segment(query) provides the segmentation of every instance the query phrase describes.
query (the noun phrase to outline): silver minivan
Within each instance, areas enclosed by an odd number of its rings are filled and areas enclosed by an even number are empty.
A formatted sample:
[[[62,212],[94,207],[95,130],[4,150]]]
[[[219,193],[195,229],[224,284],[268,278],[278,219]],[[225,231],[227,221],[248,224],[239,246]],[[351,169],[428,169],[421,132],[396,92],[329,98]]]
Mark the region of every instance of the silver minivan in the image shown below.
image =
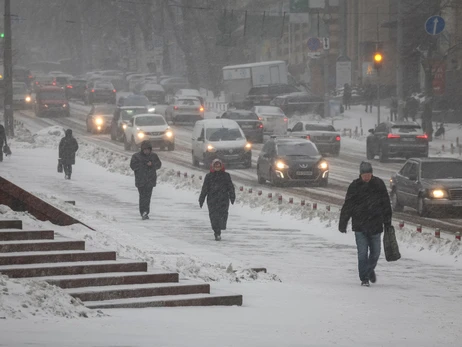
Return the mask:
[[[240,164],[247,168],[251,168],[252,158],[252,145],[248,143],[242,130],[236,121],[228,119],[208,119],[196,121],[192,134],[192,162],[194,166],[198,166],[201,161],[207,169],[212,161],[217,158],[228,164]]]

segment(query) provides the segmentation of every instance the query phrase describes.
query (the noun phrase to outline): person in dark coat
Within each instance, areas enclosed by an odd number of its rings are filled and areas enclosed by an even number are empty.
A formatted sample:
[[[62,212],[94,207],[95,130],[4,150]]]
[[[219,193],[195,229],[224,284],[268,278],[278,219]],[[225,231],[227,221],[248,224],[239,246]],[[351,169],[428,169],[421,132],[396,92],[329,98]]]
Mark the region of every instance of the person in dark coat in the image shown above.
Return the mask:
[[[347,232],[347,225],[350,218],[352,219],[352,229],[355,233],[358,256],[358,268],[361,285],[365,286],[369,286],[369,281],[375,284],[376,280],[375,268],[381,252],[381,234],[385,225],[385,231],[391,226],[392,212],[389,195],[384,182],[380,178],[373,176],[372,165],[368,162],[362,162],[360,166],[360,177],[352,182],[348,188],[344,204],[341,210],[339,225],[339,231],[343,233]]]
[[[65,179],[70,179],[72,174],[72,167],[75,163],[75,156],[77,151],[79,147],[77,142],[75,138],[73,137],[71,128],[65,131],[65,137],[62,138],[59,145],[59,159],[63,166],[65,177]]]
[[[206,198],[209,211],[210,222],[215,236],[215,240],[220,241],[221,239],[221,231],[226,229],[228,216],[229,202],[234,205],[235,197],[235,189],[229,173],[225,172],[224,164],[219,159],[215,159],[212,163],[210,171],[205,177],[199,199],[199,204],[202,209],[202,207]]]
[[[351,109],[351,103],[352,91],[350,85],[347,83],[344,84],[343,96],[343,100],[344,110]]]
[[[152,144],[148,141],[142,141],[140,152],[134,154],[131,159],[130,166],[135,174],[135,185],[138,189],[139,193],[139,211],[143,220],[149,219],[151,197],[153,189],[156,185],[157,181],[157,171],[161,168],[162,164],[157,154],[152,152]]]
[[[367,113],[369,109],[372,114],[372,109],[373,103],[375,96],[374,90],[372,85],[369,84],[365,86],[365,91],[364,96],[366,105],[365,112]]]
[[[0,124],[0,162],[4,161],[3,160],[3,147],[5,143],[6,145],[6,132],[4,126]]]
[[[398,110],[398,100],[396,96],[392,96],[392,97],[390,101],[390,119],[391,121],[395,121],[397,120]]]

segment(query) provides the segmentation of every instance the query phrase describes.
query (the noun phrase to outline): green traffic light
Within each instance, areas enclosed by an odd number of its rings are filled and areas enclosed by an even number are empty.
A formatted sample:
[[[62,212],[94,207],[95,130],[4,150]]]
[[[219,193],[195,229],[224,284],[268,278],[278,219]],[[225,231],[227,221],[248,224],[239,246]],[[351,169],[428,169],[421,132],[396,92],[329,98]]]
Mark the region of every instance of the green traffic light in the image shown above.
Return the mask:
[[[5,34],[4,33],[0,33],[0,38],[4,38]]]

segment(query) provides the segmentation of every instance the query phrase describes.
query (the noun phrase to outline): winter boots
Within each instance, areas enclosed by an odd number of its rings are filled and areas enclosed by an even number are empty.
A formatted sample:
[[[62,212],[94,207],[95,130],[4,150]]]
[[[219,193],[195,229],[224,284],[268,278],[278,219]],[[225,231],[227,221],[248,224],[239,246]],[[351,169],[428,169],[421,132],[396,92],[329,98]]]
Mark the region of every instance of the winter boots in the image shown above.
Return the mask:
[[[362,281],[361,282],[361,286],[364,286],[369,287],[370,285],[369,280],[364,280]]]
[[[142,220],[148,220],[149,218],[149,216],[147,212],[144,212],[142,215]]]
[[[370,277],[370,282],[372,283],[376,283],[376,275],[374,270],[372,270],[369,277]]]
[[[216,242],[217,241],[221,241],[221,230],[214,230],[214,234]]]

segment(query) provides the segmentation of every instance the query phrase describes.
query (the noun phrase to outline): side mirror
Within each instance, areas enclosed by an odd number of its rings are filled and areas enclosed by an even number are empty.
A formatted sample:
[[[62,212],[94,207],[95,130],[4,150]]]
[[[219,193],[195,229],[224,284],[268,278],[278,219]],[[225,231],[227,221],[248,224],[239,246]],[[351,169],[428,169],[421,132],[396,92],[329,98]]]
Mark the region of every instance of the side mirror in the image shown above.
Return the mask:
[[[199,137],[198,136],[197,141],[202,142],[204,141],[204,138],[203,137]]]
[[[375,130],[373,129],[369,129],[368,132],[372,134],[376,133],[375,132]]]
[[[418,177],[417,178],[417,174],[410,174],[409,176],[409,180],[412,181],[417,181]]]

